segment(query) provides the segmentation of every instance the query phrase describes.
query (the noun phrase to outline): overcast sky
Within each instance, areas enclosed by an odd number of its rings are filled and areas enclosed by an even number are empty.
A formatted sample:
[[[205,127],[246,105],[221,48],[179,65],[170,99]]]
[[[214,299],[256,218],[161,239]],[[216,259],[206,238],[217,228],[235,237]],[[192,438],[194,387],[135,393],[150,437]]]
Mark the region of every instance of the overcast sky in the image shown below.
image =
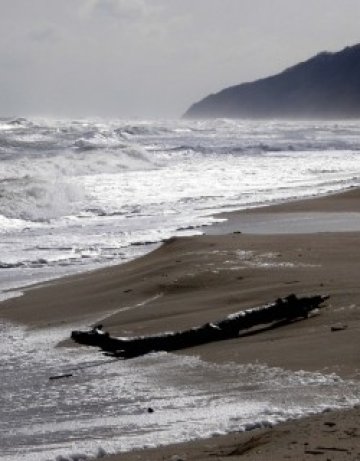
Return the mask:
[[[348,45],[360,42],[360,0],[0,0],[0,115],[48,115],[58,117],[106,116],[111,117],[178,117],[194,102],[225,87],[277,73],[285,68],[324,50],[337,51]]]

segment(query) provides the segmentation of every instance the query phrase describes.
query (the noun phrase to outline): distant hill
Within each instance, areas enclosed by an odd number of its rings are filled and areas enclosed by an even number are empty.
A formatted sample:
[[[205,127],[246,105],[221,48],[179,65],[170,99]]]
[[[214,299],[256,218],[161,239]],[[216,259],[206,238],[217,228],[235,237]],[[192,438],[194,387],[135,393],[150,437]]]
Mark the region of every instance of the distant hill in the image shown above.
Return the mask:
[[[234,118],[317,118],[323,119],[360,118],[360,43],[336,53],[323,52],[306,61],[289,68],[279,74],[249,83],[245,83],[224,89],[216,94],[212,94],[192,105],[183,116],[187,118],[215,118],[219,117]]]

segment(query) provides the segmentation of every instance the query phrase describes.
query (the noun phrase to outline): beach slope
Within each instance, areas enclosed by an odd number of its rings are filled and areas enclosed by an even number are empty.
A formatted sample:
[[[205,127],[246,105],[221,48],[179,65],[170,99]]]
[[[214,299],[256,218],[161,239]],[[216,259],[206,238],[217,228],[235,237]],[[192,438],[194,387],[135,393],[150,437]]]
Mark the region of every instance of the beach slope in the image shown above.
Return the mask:
[[[221,225],[202,236],[170,239],[154,252],[126,264],[59,280],[26,290],[22,297],[10,299],[1,304],[0,315],[3,319],[24,324],[31,328],[76,324],[83,328],[101,322],[111,335],[132,336],[184,329],[215,321],[240,310],[262,305],[289,294],[306,295],[322,294],[331,296],[319,315],[274,329],[270,328],[232,340],[208,344],[183,350],[177,353],[198,355],[204,360],[216,362],[261,363],[293,370],[304,370],[334,373],[347,378],[359,378],[360,326],[360,286],[358,281],[360,254],[360,229],[355,228],[359,213],[360,194],[357,189],[338,195],[232,214],[230,218],[231,228]],[[122,455],[114,459],[132,459],[162,460],[177,455],[185,459],[269,459],[269,452],[276,459],[328,459],[357,459],[360,444],[358,429],[359,409],[316,416],[270,429],[243,434],[235,434],[158,450]],[[295,232],[289,234],[285,224],[266,228],[267,222],[281,222],[285,215],[300,223]],[[350,216],[356,220],[348,232],[343,228]],[[333,226],[329,226],[328,213],[332,214]]]

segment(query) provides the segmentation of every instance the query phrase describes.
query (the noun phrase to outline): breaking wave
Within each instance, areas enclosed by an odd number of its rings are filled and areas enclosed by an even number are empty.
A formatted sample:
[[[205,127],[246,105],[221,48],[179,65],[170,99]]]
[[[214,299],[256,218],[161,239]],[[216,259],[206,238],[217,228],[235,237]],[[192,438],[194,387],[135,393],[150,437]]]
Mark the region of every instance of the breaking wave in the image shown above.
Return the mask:
[[[340,190],[359,185],[360,128],[354,123],[335,124],[242,122],[222,120],[193,122],[57,121],[0,118],[0,231],[1,235],[0,284],[0,298],[19,295],[18,287],[144,255],[146,245],[176,235],[201,233],[199,226],[212,223],[216,212],[249,207]],[[64,331],[32,332],[4,328],[0,326],[3,339],[0,345],[4,365],[0,382],[0,394],[4,396],[0,409],[2,459],[17,460],[19,449],[28,450],[23,460],[56,459],[80,459],[75,453],[84,453],[89,458],[132,449],[146,444],[155,445],[266,425],[328,408],[345,407],[359,402],[359,385],[339,380],[334,376],[294,373],[254,366],[211,366],[197,359],[158,354],[130,362],[119,362],[116,367],[94,367],[90,373],[74,373],[71,386],[62,381],[49,385],[48,377],[85,364],[92,366],[93,356],[77,350],[66,357],[52,346],[69,333]],[[150,404],[157,409],[154,417],[143,411]],[[77,435],[73,445],[69,445],[69,433]],[[22,380],[17,380],[20,369]]]
[[[7,277],[28,277],[25,273],[55,272],[65,267],[89,267],[93,264],[108,264],[144,253],[146,244],[159,241],[172,235],[201,233],[199,226],[210,223],[213,213],[256,206],[343,190],[359,184],[360,127],[355,123],[257,122],[229,120],[197,121],[158,121],[30,120],[22,118],[0,118],[0,231],[3,247],[0,257],[0,268]]]
[[[127,140],[118,128],[90,123],[70,122],[35,123],[22,118],[10,119],[1,118],[0,123],[0,217],[30,221],[42,221],[78,213],[87,208],[83,203],[86,198],[82,177],[98,175],[119,173],[123,171],[144,170],[156,167],[145,148],[135,142]]]
[[[57,180],[54,181],[28,176],[20,178],[13,178],[5,179],[0,182],[0,206],[1,214],[7,218],[18,219],[29,221],[42,221],[70,214],[79,211],[79,203],[82,197],[81,189],[75,185]]]

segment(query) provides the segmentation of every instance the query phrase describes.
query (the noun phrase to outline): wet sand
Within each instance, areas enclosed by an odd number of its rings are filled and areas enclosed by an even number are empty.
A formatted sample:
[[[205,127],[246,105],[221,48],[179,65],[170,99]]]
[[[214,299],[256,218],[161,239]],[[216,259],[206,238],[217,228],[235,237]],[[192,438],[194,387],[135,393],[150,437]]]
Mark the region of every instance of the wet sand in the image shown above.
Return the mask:
[[[166,447],[144,450],[105,458],[109,461],[206,461],[214,460],[219,461],[281,461],[285,460],[300,461],[304,460],[337,461],[355,461],[360,459],[360,448],[359,409],[338,412],[329,412],[278,425],[273,428],[255,430],[242,433],[236,433],[204,440],[199,440],[184,444],[176,444]]]
[[[329,294],[330,298],[319,315],[275,329],[266,329],[258,334],[183,350],[180,354],[196,354],[205,360],[217,362],[263,363],[288,369],[333,372],[348,378],[360,378],[360,286],[359,282],[360,230],[356,223],[360,209],[360,190],[353,190],[348,193],[230,214],[228,225],[215,226],[203,236],[171,239],[152,253],[126,264],[48,283],[26,290],[24,296],[1,303],[0,316],[4,319],[22,323],[35,328],[77,323],[81,328],[100,321],[111,334],[127,336],[182,329],[217,320],[239,310],[264,304],[291,293],[299,295]],[[187,460],[218,459],[295,459],[360,459],[359,408],[349,411],[328,413],[280,425],[275,428],[214,438],[178,446],[117,456],[113,460],[175,460],[175,455]],[[297,230],[288,227],[287,219],[291,219]],[[355,218],[349,228],[350,215]],[[329,225],[329,215],[335,224]]]

